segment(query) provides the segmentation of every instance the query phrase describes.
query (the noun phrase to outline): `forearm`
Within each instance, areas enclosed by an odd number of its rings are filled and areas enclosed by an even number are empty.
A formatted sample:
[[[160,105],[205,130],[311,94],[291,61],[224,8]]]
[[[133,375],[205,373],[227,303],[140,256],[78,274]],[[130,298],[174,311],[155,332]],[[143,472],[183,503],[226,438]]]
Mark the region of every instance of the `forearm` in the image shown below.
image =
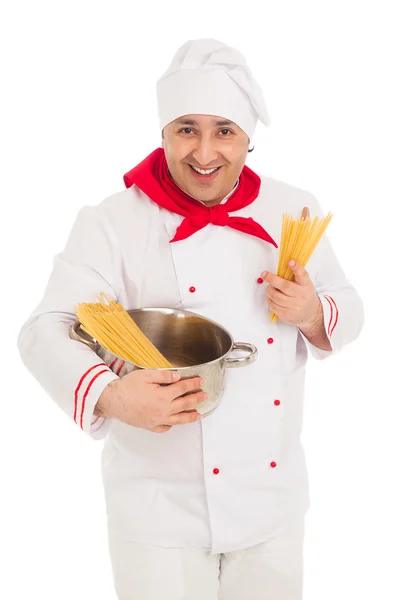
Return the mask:
[[[298,327],[301,332],[313,346],[322,350],[331,351],[332,347],[326,332],[324,324],[324,315],[321,301],[320,300],[316,314],[309,323],[301,324]]]
[[[115,412],[116,396],[114,392],[115,390],[115,385],[116,381],[111,381],[104,389],[100,395],[98,400],[94,408],[94,415],[102,418],[106,418],[111,419],[116,417]]]

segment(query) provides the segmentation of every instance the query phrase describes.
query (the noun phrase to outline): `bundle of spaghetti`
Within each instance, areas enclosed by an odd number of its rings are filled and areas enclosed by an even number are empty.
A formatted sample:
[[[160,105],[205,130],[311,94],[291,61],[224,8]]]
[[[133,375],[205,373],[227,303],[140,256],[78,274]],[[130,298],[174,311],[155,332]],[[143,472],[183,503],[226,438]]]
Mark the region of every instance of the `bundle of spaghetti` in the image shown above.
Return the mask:
[[[97,341],[103,347],[120,358],[144,368],[172,368],[171,364],[159,351],[145,335],[123,307],[102,293],[98,297],[99,303],[79,303],[75,308],[82,329]]]
[[[295,219],[286,212],[283,216],[279,258],[278,263],[277,275],[289,281],[294,281],[294,274],[288,266],[289,260],[294,260],[303,267],[305,267],[327,228],[333,216],[331,213],[322,218],[315,217],[314,219],[310,219],[308,209],[304,209],[303,216],[299,219]],[[272,310],[270,313],[272,322],[276,322],[279,318]]]

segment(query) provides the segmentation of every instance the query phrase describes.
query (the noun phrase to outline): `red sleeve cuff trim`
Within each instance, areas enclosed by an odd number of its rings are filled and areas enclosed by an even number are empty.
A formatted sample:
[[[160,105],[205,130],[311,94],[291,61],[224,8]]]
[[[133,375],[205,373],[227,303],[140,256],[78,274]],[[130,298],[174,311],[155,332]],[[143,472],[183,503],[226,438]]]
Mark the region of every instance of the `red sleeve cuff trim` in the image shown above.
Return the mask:
[[[89,373],[95,369],[99,367],[104,367],[106,363],[102,362],[104,363],[100,363],[93,366],[84,373],[79,381],[79,382],[76,389],[75,388],[74,401],[74,420],[76,424],[77,422],[77,414],[78,400],[78,396],[79,392],[84,380]]]
[[[330,321],[329,324],[328,329],[328,333],[329,337],[331,337],[336,326],[338,321],[339,313],[336,303],[332,297],[325,295],[324,296],[325,298],[328,302],[330,307],[331,313]]]
[[[117,371],[116,370],[116,375],[118,375],[118,377],[122,369],[125,364],[125,361],[122,360],[120,365]]]
[[[86,398],[95,380],[102,374],[109,371],[115,372],[115,367],[120,359],[115,358],[111,364],[110,368],[106,368],[94,375],[89,382],[83,395],[81,411],[79,423],[81,428],[83,429],[83,420]],[[86,377],[95,369],[99,367],[106,367],[105,363],[103,362],[93,366],[85,372],[79,381],[74,396],[74,421],[78,424],[77,418],[78,406],[78,398],[79,392]],[[125,360],[122,360],[115,374],[119,376],[122,369],[125,364]],[[91,427],[97,423],[99,416],[91,422]],[[91,433],[94,433],[100,429],[104,422],[104,420],[98,428]]]
[[[89,392],[93,384],[98,377],[102,374],[111,371],[107,368],[99,372],[92,378],[87,387],[85,393],[83,397],[82,404],[80,420],[80,426],[83,430],[83,420],[85,405],[86,399]]]

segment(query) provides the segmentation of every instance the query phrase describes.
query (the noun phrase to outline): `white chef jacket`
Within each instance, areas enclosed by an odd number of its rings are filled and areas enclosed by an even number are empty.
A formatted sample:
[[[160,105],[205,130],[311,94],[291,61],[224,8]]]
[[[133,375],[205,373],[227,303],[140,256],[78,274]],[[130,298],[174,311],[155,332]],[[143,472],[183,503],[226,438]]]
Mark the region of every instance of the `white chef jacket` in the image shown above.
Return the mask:
[[[134,185],[93,207],[84,207],[78,215],[63,252],[55,257],[53,270],[43,298],[21,330],[18,343],[24,364],[58,405],[94,440],[104,439],[102,469],[109,529],[134,542],[173,547],[204,547],[215,553],[232,551],[261,543],[306,512],[310,504],[306,463],[300,439],[302,423],[305,369],[308,353],[320,360],[331,355],[356,338],[363,324],[363,307],[357,292],[347,280],[325,235],[307,266],[323,305],[325,328],[334,351],[323,351],[312,346],[294,325],[271,322],[266,301],[266,284],[256,281],[263,270],[276,272],[279,250],[263,240],[228,227],[210,224],[183,241],[169,243],[183,218],[160,207]],[[121,373],[122,360],[108,366],[87,346],[69,338],[69,328],[76,319],[74,307],[78,302],[95,302],[102,291],[129,309],[148,307],[169,307],[190,310],[220,323],[229,330],[235,340],[253,343],[258,349],[258,360],[244,368],[226,370],[225,388],[220,407],[199,422],[176,426],[162,435],[130,426],[117,420],[98,418],[92,412],[104,387]],[[279,244],[283,212],[298,218],[304,206],[309,206],[312,216],[323,216],[318,201],[311,193],[269,177],[261,177],[260,194],[252,204],[232,214],[257,220]]]

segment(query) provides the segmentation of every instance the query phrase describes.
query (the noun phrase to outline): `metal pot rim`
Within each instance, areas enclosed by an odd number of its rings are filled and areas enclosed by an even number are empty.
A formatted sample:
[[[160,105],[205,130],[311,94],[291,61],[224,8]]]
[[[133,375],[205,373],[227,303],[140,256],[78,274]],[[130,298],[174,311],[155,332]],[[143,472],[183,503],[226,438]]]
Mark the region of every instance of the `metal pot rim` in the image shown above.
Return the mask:
[[[223,326],[219,323],[200,314],[182,309],[176,309],[168,307],[146,307],[144,308],[132,309],[126,311],[129,315],[140,312],[162,312],[166,314],[173,314],[180,313],[184,316],[192,316],[215,326],[226,333],[229,337],[231,343],[228,351],[219,357],[211,361],[183,367],[178,367],[150,368],[145,370],[166,371],[171,370],[180,371],[184,371],[198,367],[203,367],[215,364],[222,360],[226,365],[227,361],[226,358],[234,349],[235,345],[247,344],[242,342],[235,342],[231,333]],[[132,365],[137,369],[146,369],[111,352],[92,338],[92,341],[82,339],[77,332],[80,326],[79,319],[71,326],[71,330],[75,335],[75,339],[80,338],[80,341],[92,346],[96,345],[97,349],[101,348],[112,355],[117,359],[125,361],[125,364]],[[246,363],[245,359],[232,359],[232,363],[236,360],[240,362]],[[87,338],[88,334],[81,330],[83,335]]]

